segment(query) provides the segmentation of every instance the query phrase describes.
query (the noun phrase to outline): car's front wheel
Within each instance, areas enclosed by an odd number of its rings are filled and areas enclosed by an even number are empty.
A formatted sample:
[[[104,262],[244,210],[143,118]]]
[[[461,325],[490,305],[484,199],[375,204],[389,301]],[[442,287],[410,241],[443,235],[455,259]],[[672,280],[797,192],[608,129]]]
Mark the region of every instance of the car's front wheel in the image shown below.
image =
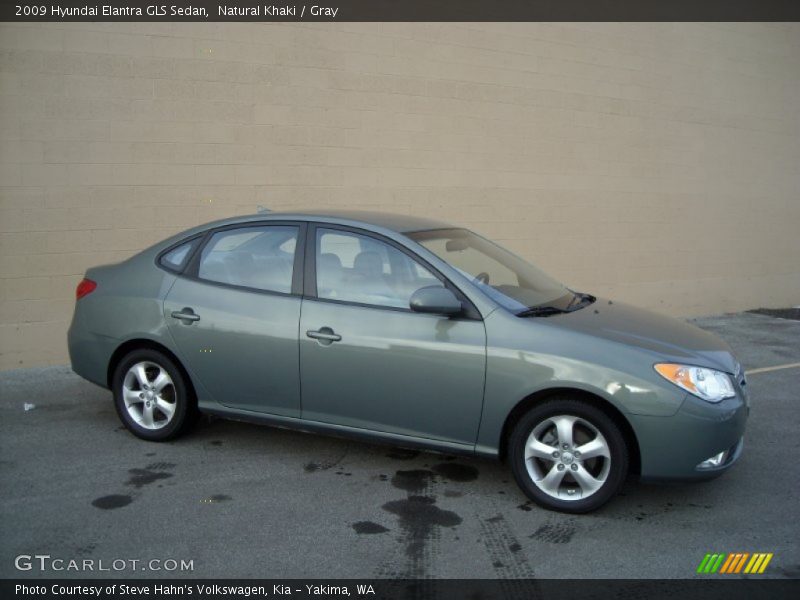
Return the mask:
[[[618,493],[627,475],[629,458],[625,440],[619,426],[604,412],[590,403],[568,397],[551,399],[534,407],[517,422],[509,441],[509,458],[515,479],[527,496],[545,508],[572,513],[584,513],[597,509]]]
[[[136,436],[151,441],[166,441],[179,435],[192,423],[196,410],[189,389],[182,373],[175,363],[167,356],[160,352],[152,349],[139,349],[131,352],[122,359],[115,370],[112,383],[116,410],[123,424]]]

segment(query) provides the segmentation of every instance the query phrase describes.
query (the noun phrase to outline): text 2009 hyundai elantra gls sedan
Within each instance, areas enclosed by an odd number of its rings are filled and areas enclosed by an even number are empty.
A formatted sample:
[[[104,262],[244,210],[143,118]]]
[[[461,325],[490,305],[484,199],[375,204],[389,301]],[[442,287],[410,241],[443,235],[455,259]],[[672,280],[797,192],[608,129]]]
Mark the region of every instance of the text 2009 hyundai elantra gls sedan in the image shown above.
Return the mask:
[[[569,512],[586,512],[601,506],[617,493],[629,472],[647,479],[698,479],[712,477],[731,467],[740,454],[748,407],[743,371],[725,342],[683,322],[564,287],[527,262],[470,231],[423,218],[376,213],[269,213],[224,220],[194,228],[156,245],[119,264],[92,268],[78,287],[76,307],[68,337],[73,371],[112,391],[119,416],[130,432],[146,440],[162,441],[184,432],[198,412],[326,433],[359,436],[398,445],[508,459],[521,490],[543,507]]]

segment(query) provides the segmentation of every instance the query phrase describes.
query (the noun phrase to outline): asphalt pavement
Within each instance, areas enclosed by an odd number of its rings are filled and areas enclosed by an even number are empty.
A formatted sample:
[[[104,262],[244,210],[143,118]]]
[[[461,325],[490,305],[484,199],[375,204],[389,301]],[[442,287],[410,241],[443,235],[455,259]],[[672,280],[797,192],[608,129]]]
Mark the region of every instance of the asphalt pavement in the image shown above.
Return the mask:
[[[712,482],[664,485],[627,484],[623,494],[595,514],[574,516],[545,511],[530,503],[514,483],[507,465],[492,461],[405,450],[221,420],[203,420],[190,436],[162,445],[134,439],[119,423],[108,392],[78,378],[66,366],[0,372],[0,577],[155,577],[390,578],[398,577],[495,578],[690,578],[707,552],[770,552],[775,554],[764,576],[800,578],[800,460],[800,367],[760,371],[748,376],[752,407],[743,456],[732,470]],[[696,324],[727,339],[747,370],[800,363],[800,321],[746,313],[694,320]],[[92,565],[94,571],[67,570],[72,562]],[[191,570],[180,571],[180,561],[191,562]],[[47,554],[50,559],[15,558]]]

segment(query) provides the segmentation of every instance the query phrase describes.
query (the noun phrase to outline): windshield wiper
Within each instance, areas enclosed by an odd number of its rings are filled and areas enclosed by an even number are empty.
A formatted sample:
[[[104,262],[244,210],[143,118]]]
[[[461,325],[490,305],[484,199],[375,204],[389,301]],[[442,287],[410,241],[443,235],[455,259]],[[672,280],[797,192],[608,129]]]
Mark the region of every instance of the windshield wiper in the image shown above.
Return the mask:
[[[563,309],[552,305],[538,306],[533,306],[516,313],[517,317],[542,317],[571,312],[578,310],[584,306],[592,303],[597,299],[593,296],[577,292],[573,292],[573,297]]]
[[[515,314],[518,317],[544,317],[563,313],[568,311],[552,306],[534,306]]]
[[[577,292],[573,292],[573,297],[564,309],[564,311],[578,310],[584,302],[585,303],[590,304],[594,302],[596,298],[588,294]],[[573,309],[573,305],[575,308]]]

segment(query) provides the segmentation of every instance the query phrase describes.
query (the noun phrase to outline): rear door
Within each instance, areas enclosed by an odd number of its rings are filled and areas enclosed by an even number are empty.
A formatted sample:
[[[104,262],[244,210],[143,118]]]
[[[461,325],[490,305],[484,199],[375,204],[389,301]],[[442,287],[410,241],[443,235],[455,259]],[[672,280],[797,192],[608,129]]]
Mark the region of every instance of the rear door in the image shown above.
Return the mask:
[[[302,298],[302,263],[305,229],[305,223],[272,221],[226,227],[210,232],[183,275],[178,277],[164,302],[165,317],[186,366],[216,402],[229,407],[257,412],[296,417],[300,417],[300,392],[298,346],[298,328]]]

